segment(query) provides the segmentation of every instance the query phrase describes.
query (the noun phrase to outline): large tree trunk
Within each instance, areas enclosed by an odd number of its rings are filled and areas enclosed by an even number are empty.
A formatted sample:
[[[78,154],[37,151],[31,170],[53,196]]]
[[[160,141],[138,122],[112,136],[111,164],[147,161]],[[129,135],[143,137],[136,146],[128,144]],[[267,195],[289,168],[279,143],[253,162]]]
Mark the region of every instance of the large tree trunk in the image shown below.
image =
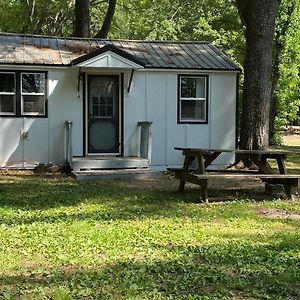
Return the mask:
[[[90,36],[90,0],[76,0],[75,5],[75,21],[74,36],[79,37],[83,37],[85,38]]]
[[[95,37],[98,38],[107,38],[108,33],[111,27],[111,25],[115,11],[116,5],[117,0],[109,0],[109,4],[106,15],[101,28],[99,32],[97,33]]]
[[[244,71],[245,79],[244,84],[243,101],[241,121],[240,144],[240,149],[264,149],[268,147],[270,106],[271,96],[271,82],[272,56],[276,9],[277,9],[277,0],[236,0],[241,19],[245,27],[246,47],[246,53],[244,63]]]

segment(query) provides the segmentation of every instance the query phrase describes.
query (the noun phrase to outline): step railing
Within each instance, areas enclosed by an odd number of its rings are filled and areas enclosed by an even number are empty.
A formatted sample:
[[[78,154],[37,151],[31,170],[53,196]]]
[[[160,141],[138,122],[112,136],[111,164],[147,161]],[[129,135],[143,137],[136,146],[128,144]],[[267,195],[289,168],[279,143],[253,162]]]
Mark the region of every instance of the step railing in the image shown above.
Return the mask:
[[[72,128],[73,122],[66,119],[65,124],[65,162],[64,162],[66,167],[72,168],[73,151],[72,148]]]
[[[143,158],[148,159],[149,163],[151,162],[152,142],[152,132],[151,128],[152,122],[148,121],[141,121],[137,123],[140,128],[140,157]]]

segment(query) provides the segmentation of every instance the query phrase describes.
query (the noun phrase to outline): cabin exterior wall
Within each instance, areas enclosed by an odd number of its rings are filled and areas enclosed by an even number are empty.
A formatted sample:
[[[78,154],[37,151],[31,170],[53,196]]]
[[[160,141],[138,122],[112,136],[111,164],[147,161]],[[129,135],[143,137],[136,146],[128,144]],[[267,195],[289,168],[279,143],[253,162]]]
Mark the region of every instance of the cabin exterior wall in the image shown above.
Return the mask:
[[[20,168],[33,167],[39,163],[53,163],[62,165],[64,158],[65,137],[64,124],[65,120],[72,120],[74,129],[73,138],[73,149],[74,155],[82,155],[83,131],[83,115],[82,111],[83,101],[82,94],[77,94],[77,84],[78,70],[62,68],[64,69],[52,69],[48,70],[48,97],[47,102],[48,116],[44,118],[24,117],[0,117],[0,155],[1,167],[16,167]],[[27,66],[25,70],[31,70]],[[21,133],[26,133],[26,137]]]
[[[182,164],[182,156],[180,152],[174,150],[174,146],[185,147],[218,148],[235,148],[236,72],[198,72],[192,71],[186,72],[162,70],[155,71],[135,70],[129,94],[127,89],[131,72],[124,72],[124,91],[123,134],[124,156],[139,156],[139,129],[137,125],[138,121],[152,121],[152,152],[151,167],[163,169],[167,166],[174,166]],[[20,118],[0,117],[0,156],[1,166],[22,167],[30,167],[37,163],[48,163],[63,164],[65,147],[65,136],[64,121],[69,120],[73,122],[73,156],[80,156],[84,155],[84,82],[80,79],[80,90],[78,94],[78,68],[54,68],[48,70],[48,116],[44,118],[24,117]],[[208,118],[208,124],[177,124],[177,90],[178,74],[198,74],[209,75]],[[221,164],[227,163],[233,160],[232,156],[223,156],[216,163]],[[21,134],[28,131],[27,138]]]
[[[175,166],[182,163],[182,154],[174,149],[174,147],[196,147],[200,148],[235,149],[236,111],[236,73],[231,72],[214,72],[214,73],[155,71],[148,72],[144,70],[135,73],[131,89],[129,94],[125,93],[124,103],[125,113],[125,155],[137,155],[139,150],[137,121],[152,121],[152,155],[151,166],[159,168],[163,166]],[[177,107],[178,75],[180,74],[209,75],[208,102],[208,124],[177,124]],[[234,157],[232,154],[222,154],[218,160],[216,160],[215,165],[223,165],[234,161]]]

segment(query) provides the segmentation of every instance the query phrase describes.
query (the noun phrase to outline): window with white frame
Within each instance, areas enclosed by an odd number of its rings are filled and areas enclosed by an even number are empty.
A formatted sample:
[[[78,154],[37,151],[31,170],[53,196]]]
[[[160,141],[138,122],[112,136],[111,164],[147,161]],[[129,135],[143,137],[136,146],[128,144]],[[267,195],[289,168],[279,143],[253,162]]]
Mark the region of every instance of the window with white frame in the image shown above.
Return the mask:
[[[179,84],[178,93],[178,123],[207,123],[207,113],[208,97],[207,92],[208,80],[208,76],[204,75],[199,76],[187,75],[178,75],[178,86]]]
[[[15,84],[15,75],[14,73],[6,72],[1,72],[0,75],[0,115],[6,115],[6,114],[10,115],[14,115],[15,113],[15,95],[16,91]]]
[[[46,117],[46,72],[28,72],[16,71],[12,72],[0,71],[0,116],[14,116],[18,117],[23,116],[27,116]]]

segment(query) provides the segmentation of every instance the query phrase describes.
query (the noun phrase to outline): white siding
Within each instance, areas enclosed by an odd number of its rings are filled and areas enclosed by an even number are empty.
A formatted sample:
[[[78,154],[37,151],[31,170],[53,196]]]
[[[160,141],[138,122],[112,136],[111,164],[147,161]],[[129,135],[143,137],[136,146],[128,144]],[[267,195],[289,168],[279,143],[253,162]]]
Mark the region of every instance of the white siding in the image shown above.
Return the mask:
[[[179,151],[175,151],[173,147],[189,147],[208,148],[231,149],[235,148],[235,114],[236,108],[235,104],[236,94],[236,73],[204,73],[209,75],[208,116],[208,124],[177,124],[177,78],[180,73],[164,71],[165,72],[153,72],[139,71],[135,73],[130,93],[125,92],[125,155],[138,155],[138,138],[137,121],[152,121],[152,158],[151,165],[161,167],[177,165],[182,163],[182,155]],[[215,163],[224,165],[233,161],[233,155],[225,155]]]
[[[136,124],[140,121],[145,121],[146,119],[145,101],[146,79],[145,73],[134,73],[134,80],[132,83],[129,96],[127,93],[127,86],[125,83],[124,90],[125,88],[124,95],[124,156],[138,156],[139,152],[139,130]],[[126,75],[123,82],[127,83],[129,81]]]
[[[63,69],[59,70],[49,70],[48,75],[48,118],[36,118],[22,117],[14,118],[0,117],[1,132],[0,137],[0,144],[1,166],[22,167],[30,167],[40,163],[47,163],[52,162],[62,165],[64,156],[64,147],[65,137],[64,124],[65,120],[71,120],[74,124],[73,145],[74,155],[82,155],[82,148],[83,132],[82,128],[83,120],[82,95],[78,100],[77,93],[77,85],[78,71],[75,69]],[[28,132],[27,138],[22,138],[22,132]]]
[[[166,103],[167,101],[166,110],[166,127],[166,165],[172,165],[180,163],[182,160],[182,156],[180,152],[174,150],[174,146],[182,147],[186,147],[186,126],[177,124],[177,73],[167,73],[167,96]]]
[[[16,167],[22,167],[24,159],[23,150],[23,143],[20,138],[21,134],[21,130],[23,129],[23,119],[11,118],[1,118],[0,122],[1,126],[1,166],[5,166],[7,161],[10,162],[9,166]]]
[[[166,167],[182,164],[183,157],[180,152],[173,150],[175,146],[210,148],[224,148],[231,149],[235,147],[235,123],[236,73],[202,73],[209,76],[209,83],[208,124],[177,124],[177,84],[178,74],[186,74],[186,72],[140,70],[134,72],[130,93],[127,92],[130,73],[126,71],[124,75],[124,118],[123,122],[124,138],[124,156],[139,156],[139,129],[137,125],[138,121],[152,121],[152,158],[151,165],[162,169]],[[64,124],[67,119],[73,121],[73,150],[74,156],[82,156],[84,144],[83,137],[83,86],[81,81],[79,97],[77,89],[78,77],[78,69],[48,69],[48,118],[10,118],[4,117],[0,118],[0,156],[1,166],[7,164],[13,166],[25,166],[24,161],[44,163],[52,162],[61,165],[64,159],[65,139],[65,133]],[[228,156],[219,159],[217,163],[222,164],[228,163],[234,157]],[[23,130],[28,131],[27,139],[21,138],[21,134]],[[193,71],[189,74],[198,74]]]
[[[23,130],[28,133],[28,137],[23,139],[24,159],[24,167],[28,166],[29,167],[37,164],[40,162],[49,162],[49,118],[24,118],[23,126]]]
[[[210,112],[211,134],[211,148],[226,149],[235,149],[236,111],[236,77],[231,74],[213,74],[211,77],[211,108]],[[214,163],[222,165],[234,161],[234,154],[222,154]]]
[[[152,121],[152,138],[153,136],[152,145],[152,165],[165,165],[165,158],[166,146],[165,148],[166,130],[166,91],[167,84],[166,78],[166,74],[157,72],[158,73],[146,73],[146,115],[148,120]]]
[[[79,99],[78,96],[77,88],[78,78],[78,71],[75,69],[66,69],[68,70],[54,71],[49,72],[49,87],[51,94],[49,98],[48,109],[49,107],[50,133],[50,160],[61,165],[63,163],[65,144],[65,129],[64,124],[67,119],[73,122],[73,152],[74,156],[83,156],[83,118],[82,83],[81,84],[81,91]]]

